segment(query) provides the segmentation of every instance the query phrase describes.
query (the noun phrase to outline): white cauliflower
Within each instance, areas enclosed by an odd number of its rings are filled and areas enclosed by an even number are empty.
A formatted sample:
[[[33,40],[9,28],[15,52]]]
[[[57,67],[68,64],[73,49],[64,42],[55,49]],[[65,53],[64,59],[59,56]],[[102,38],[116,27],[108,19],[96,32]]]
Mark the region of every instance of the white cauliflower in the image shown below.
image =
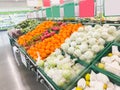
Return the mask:
[[[100,46],[96,44],[91,47],[93,48],[91,48],[93,52],[98,53],[100,50]]]

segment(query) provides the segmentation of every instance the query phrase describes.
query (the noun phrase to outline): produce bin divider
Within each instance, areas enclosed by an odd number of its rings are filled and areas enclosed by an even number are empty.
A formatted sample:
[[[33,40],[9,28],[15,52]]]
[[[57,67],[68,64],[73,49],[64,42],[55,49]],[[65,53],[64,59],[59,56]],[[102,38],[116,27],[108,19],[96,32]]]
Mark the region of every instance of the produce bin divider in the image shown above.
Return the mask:
[[[113,42],[110,46],[106,48],[103,52],[97,59],[95,59],[97,60],[92,63],[92,67],[95,68],[100,71],[105,73],[106,74],[110,75],[111,76],[120,82],[120,76],[117,75],[113,73],[103,69],[97,67],[96,64],[100,61],[102,57],[106,56],[107,54],[111,52],[112,46],[115,46],[113,45],[118,46],[120,47],[120,44],[119,44],[115,42]],[[120,51],[120,48],[119,49]]]
[[[114,73],[111,73],[102,69],[101,69],[96,66],[92,65],[91,68],[96,70],[97,71],[102,73],[112,78],[112,80],[113,78],[115,83],[116,81],[119,86],[120,84],[120,78],[115,76],[115,75],[112,74]]]
[[[70,86],[68,90],[70,90],[77,86],[77,81],[78,83],[79,79],[84,78],[86,74],[92,72],[90,71],[94,71],[96,73],[101,73],[105,75],[107,75],[111,82],[113,82],[115,84],[120,85],[119,79],[118,81],[117,79],[112,77],[111,75],[107,74],[104,72],[97,69],[95,68],[97,67],[91,66],[85,70],[84,73],[81,74],[75,82],[74,80],[74,83]]]

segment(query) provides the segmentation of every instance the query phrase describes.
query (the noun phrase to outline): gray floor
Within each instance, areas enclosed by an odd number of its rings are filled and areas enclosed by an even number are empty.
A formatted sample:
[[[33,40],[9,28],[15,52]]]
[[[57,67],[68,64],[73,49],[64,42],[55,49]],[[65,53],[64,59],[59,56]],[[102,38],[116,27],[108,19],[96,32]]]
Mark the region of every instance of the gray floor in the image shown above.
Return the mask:
[[[0,30],[0,90],[46,90],[46,88],[42,85],[40,83],[36,82],[36,77],[35,79],[36,75],[34,73],[26,69],[23,64],[20,64],[20,66],[18,66],[13,56],[12,51],[10,46],[9,41],[7,34],[7,32],[3,31],[1,32]]]

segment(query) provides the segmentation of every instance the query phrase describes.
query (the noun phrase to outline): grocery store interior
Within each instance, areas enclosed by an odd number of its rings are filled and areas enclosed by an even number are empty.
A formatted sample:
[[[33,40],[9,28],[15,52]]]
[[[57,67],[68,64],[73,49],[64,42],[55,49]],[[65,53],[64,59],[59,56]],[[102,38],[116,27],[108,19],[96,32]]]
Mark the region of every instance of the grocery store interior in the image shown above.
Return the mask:
[[[0,90],[120,90],[120,4],[119,6],[120,0],[0,0]]]

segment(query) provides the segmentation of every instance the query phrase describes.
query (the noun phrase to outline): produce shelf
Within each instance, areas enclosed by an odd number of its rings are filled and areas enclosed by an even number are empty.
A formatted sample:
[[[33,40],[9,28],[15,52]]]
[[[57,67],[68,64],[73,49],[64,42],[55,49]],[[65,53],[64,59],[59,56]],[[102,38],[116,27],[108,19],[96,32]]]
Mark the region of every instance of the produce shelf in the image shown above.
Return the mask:
[[[98,68],[97,64],[101,61],[102,58],[106,56],[110,53],[112,53],[112,46],[118,46],[119,52],[120,50],[120,44],[115,42],[113,43],[101,53],[101,54],[93,63],[93,67],[100,71],[105,73],[115,78],[116,78],[116,80],[120,81],[120,76],[117,75],[111,72],[104,69]]]
[[[83,73],[84,73],[84,72],[87,68],[88,67],[84,68],[80,73],[79,71],[79,74],[74,77],[70,82],[62,87],[61,87],[56,84],[55,83],[44,71],[42,68],[38,68],[37,71],[44,79],[47,83],[52,89],[53,90],[69,90],[68,87],[72,85],[71,84],[75,83],[72,81],[76,81],[76,80],[79,76],[80,75]],[[57,74],[57,73],[56,72],[56,74]],[[51,87],[51,85],[52,85],[52,86]]]
[[[107,73],[100,70],[93,66],[90,66],[87,70],[86,68],[86,72],[85,70],[84,73],[80,75],[78,79],[71,85],[71,88],[70,86],[68,90],[72,90],[73,88],[77,86],[77,82],[82,78],[85,78],[85,75],[91,72],[92,71],[94,71],[97,75],[97,73],[101,73],[107,76],[112,83],[117,85],[120,86],[120,81],[115,78]]]
[[[92,70],[96,72],[96,73],[100,72],[108,76],[112,82],[117,84],[120,85],[120,77],[117,76],[107,71],[101,69],[95,66],[95,65],[99,60],[99,59],[107,53],[111,51],[109,50],[112,45],[116,45],[120,46],[120,44],[113,41],[114,42],[106,42],[106,43],[104,46],[106,47],[99,52],[97,54],[90,62],[86,62],[82,60],[81,61],[78,57],[75,63],[77,63],[83,66],[85,68],[81,70],[78,75],[75,76],[77,77],[75,77],[68,83],[62,87],[61,87],[56,84],[55,83],[45,72],[43,68],[37,66],[36,62],[28,55],[25,49],[18,44],[16,39],[14,38],[8,33],[8,36],[10,41],[11,47],[12,47],[16,46],[18,49],[20,53],[21,59],[21,60],[26,67],[28,69],[36,73],[37,81],[41,83],[49,90],[70,90],[74,87],[76,86],[77,81],[81,78],[85,76],[85,74],[91,72]],[[70,55],[71,59],[75,59],[76,57],[72,55]],[[61,48],[62,51],[62,55],[65,55],[65,53]],[[91,23],[88,25],[94,25],[97,23]],[[77,22],[72,22],[75,23]],[[85,25],[87,24],[86,22]]]

